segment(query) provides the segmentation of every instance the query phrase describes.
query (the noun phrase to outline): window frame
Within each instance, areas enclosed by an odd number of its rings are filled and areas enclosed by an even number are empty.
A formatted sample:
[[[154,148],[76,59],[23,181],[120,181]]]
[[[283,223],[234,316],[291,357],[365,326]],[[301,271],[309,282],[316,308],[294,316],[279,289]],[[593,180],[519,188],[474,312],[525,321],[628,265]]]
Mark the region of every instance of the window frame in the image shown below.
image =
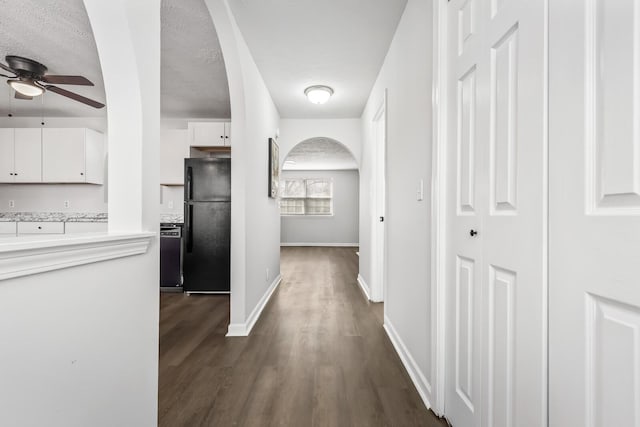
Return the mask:
[[[284,178],[280,178],[283,182],[281,186],[282,190],[279,195],[279,208],[281,217],[288,217],[307,218],[312,217],[321,218],[332,217],[335,215],[334,210],[334,182],[333,178],[313,177],[298,177]],[[330,197],[307,197],[307,181],[323,181],[328,182],[330,190]],[[306,213],[307,209],[307,200],[329,200],[329,213],[325,214],[314,213],[312,214]],[[286,185],[283,181],[302,181],[305,194],[304,197],[296,196],[282,197],[286,189]],[[283,213],[281,204],[283,200],[303,200],[303,205],[304,213]]]

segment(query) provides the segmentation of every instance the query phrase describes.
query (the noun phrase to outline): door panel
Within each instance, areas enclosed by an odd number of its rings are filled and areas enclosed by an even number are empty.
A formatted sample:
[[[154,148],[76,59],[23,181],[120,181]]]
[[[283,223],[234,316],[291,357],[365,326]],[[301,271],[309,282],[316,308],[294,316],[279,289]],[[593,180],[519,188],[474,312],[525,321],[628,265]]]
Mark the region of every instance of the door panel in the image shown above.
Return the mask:
[[[43,181],[55,183],[63,183],[86,182],[85,171],[85,130],[81,128],[44,128],[42,131],[42,167]]]
[[[42,130],[38,128],[15,128],[15,182],[31,183],[42,182]]]
[[[550,3],[550,36],[555,41],[550,46],[550,181],[550,254],[549,331],[550,425],[619,426],[640,426],[640,295],[638,263],[640,242],[640,1],[626,0],[617,1],[593,0],[582,2],[560,0]]]
[[[0,128],[0,182],[7,183],[14,182],[15,179],[13,174],[14,172],[14,129],[10,128]]]
[[[471,69],[462,76],[458,81],[458,131],[457,167],[458,173],[457,180],[458,184],[457,188],[458,196],[458,214],[462,215],[474,213],[475,185],[476,178],[475,173],[476,162],[475,155],[475,140],[476,92],[476,69],[475,64]]]
[[[186,205],[188,218],[185,228],[184,278],[184,290],[190,292],[228,292],[230,288],[230,219],[231,206],[230,202],[195,202]]]
[[[451,317],[449,335],[455,337],[449,348],[455,361],[453,371],[448,373],[446,415],[455,427],[478,426],[544,426],[546,422],[546,323],[545,315],[546,219],[545,58],[545,3],[522,0],[452,0],[449,4],[449,43],[458,49],[450,49],[449,123],[449,140],[456,141],[449,150],[449,183],[456,186],[456,196],[449,204],[449,253],[450,277],[456,281],[449,292]]]
[[[201,158],[203,159],[185,159],[185,175],[187,182],[185,186],[185,200],[202,201],[226,201],[230,200],[231,194],[231,159]]]

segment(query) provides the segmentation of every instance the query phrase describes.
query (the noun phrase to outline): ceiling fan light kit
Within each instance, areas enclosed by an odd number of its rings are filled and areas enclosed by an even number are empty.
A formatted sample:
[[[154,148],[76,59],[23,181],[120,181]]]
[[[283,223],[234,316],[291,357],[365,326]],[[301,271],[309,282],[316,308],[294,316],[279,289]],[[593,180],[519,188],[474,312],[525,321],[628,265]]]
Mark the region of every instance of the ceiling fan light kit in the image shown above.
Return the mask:
[[[310,102],[316,104],[323,104],[327,102],[334,92],[332,88],[328,86],[322,85],[316,85],[305,88],[304,92]]]
[[[47,75],[47,67],[39,62],[23,57],[8,54],[5,58],[7,65],[0,63],[0,68],[15,75],[11,76],[1,75],[8,78],[7,83],[16,91],[15,96],[18,99],[24,99],[28,100],[41,95],[46,91],[50,91],[95,108],[101,108],[105,105],[98,102],[62,88],[51,85],[54,84],[71,85],[94,86],[93,83],[83,76],[65,75]]]
[[[32,80],[27,79],[23,80],[19,80],[11,79],[6,82],[17,92],[27,97],[35,97],[44,94],[44,89],[40,87]]]

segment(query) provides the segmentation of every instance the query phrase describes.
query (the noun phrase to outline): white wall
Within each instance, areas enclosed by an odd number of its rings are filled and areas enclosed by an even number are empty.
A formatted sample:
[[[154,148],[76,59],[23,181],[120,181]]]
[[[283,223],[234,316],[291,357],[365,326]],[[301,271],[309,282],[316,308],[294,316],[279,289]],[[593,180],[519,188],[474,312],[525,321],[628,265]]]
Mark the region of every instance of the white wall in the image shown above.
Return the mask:
[[[107,198],[106,185],[54,184],[0,184],[0,212],[21,212],[25,211],[42,212],[107,212]],[[71,128],[84,127],[96,130],[106,134],[107,122],[106,117],[93,117],[71,118],[59,117],[45,118],[45,126],[41,126],[41,117],[1,117],[0,122],[0,128],[19,127],[32,127]],[[70,201],[69,208],[64,208],[64,200]],[[14,208],[9,207],[9,200],[13,200],[15,204]]]
[[[0,354],[0,424],[8,426],[153,426],[155,417],[153,402],[156,397],[157,356],[155,350],[158,343],[156,310],[157,286],[149,286],[149,273],[156,265],[151,252],[143,255],[15,279],[0,281],[0,339],[2,350]]]
[[[337,170],[335,171],[281,171],[281,179],[290,178],[330,178],[333,182],[333,216],[281,216],[281,244],[352,244],[357,246],[358,242],[359,224],[359,174],[357,170]]]
[[[0,424],[15,426],[157,426],[158,322],[159,301],[158,290],[159,254],[157,237],[153,237],[146,254],[0,281]],[[112,1],[84,0],[94,33],[104,76],[109,122],[110,181],[109,230],[124,231],[136,234],[142,231],[158,231],[158,168],[160,60],[160,0]],[[128,63],[128,74],[123,78],[122,63]]]
[[[355,158],[358,165],[361,163],[362,141],[362,128],[360,119],[280,119],[279,136],[278,142],[280,150],[280,162],[282,166],[286,157],[293,147],[304,140],[317,137],[324,137],[333,139],[338,141],[347,147]]]
[[[385,304],[386,322],[392,325],[428,385],[433,379],[432,346],[430,255],[430,198],[432,134],[431,116],[432,52],[432,2],[427,0],[409,0],[362,117],[363,134],[361,179],[360,274],[370,284],[372,275],[371,254],[371,229],[378,217],[372,205],[372,167],[374,163],[373,140],[371,132],[373,118],[382,101],[385,87],[388,91],[387,110],[387,212],[385,221],[387,234],[387,288]],[[425,192],[423,201],[416,201],[416,191],[422,178]],[[423,391],[429,400],[430,395],[424,386]]]
[[[226,0],[205,0],[210,11],[223,53],[230,87],[233,145],[232,176],[231,271],[231,319],[230,332],[241,334],[246,327],[251,314],[269,290],[269,286],[280,273],[280,219],[277,201],[267,196],[268,138],[274,137],[279,124],[279,114],[236,23]]]

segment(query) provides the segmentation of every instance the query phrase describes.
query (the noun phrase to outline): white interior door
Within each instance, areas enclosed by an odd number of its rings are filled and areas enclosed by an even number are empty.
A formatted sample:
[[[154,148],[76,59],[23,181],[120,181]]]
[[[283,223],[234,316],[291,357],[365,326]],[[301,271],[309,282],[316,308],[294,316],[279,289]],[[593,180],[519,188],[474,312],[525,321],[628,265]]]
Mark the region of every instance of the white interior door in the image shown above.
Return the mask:
[[[546,111],[545,8],[543,2],[522,0],[453,0],[449,3],[450,89],[449,161],[451,197],[449,205],[449,310],[450,338],[446,414],[454,426],[542,426],[546,424],[546,200]]]
[[[549,305],[550,422],[550,426],[640,426],[640,259],[640,2],[629,0],[593,0],[583,1],[559,0],[550,3],[550,177],[550,271]]]
[[[372,124],[375,144],[375,162],[376,166],[375,179],[375,188],[374,195],[375,199],[374,238],[375,242],[374,247],[375,252],[373,266],[375,276],[371,294],[372,301],[376,302],[380,302],[384,301],[386,293],[386,230],[385,220],[386,212],[386,96],[375,116]]]

